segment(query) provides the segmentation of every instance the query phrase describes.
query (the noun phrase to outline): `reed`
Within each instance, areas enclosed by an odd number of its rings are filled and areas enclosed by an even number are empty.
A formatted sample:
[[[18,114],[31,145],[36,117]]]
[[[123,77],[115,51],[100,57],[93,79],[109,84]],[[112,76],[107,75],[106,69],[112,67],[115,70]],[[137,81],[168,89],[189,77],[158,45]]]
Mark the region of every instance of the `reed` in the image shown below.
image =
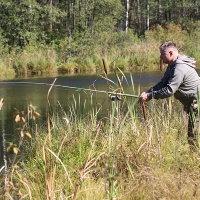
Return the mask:
[[[45,73],[48,74],[57,72],[57,62],[56,64],[57,55],[55,51],[51,48],[47,48],[45,49],[40,49],[36,51],[31,51],[23,50],[25,51],[20,51],[17,49],[12,51],[8,54],[0,56],[0,60],[1,58],[5,64],[6,65],[15,72],[15,75],[26,75],[41,74]]]

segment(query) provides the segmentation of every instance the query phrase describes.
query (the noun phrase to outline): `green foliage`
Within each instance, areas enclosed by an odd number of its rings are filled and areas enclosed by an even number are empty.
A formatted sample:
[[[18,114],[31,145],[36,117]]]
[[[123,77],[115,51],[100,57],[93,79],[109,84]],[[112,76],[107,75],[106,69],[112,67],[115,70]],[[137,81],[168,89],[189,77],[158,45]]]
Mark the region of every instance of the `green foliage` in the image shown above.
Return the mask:
[[[104,0],[100,1],[95,1],[94,6],[94,16],[93,16],[95,20],[94,28],[94,32],[95,34],[97,33],[108,32],[113,31],[118,21],[121,20],[123,15],[125,15],[125,10],[121,4],[122,3],[118,0],[111,1],[107,0]]]
[[[159,25],[156,25],[154,29],[153,26],[151,31],[149,31],[145,32],[145,37],[147,41],[155,47],[155,44],[158,48],[160,44],[161,44],[165,41],[170,40],[175,41],[181,49],[184,43],[184,42],[188,36],[188,34],[185,30],[184,31],[180,25],[176,25],[172,23],[170,23],[163,27]]]
[[[197,66],[199,61],[197,53],[199,50],[199,45],[194,41],[198,41],[199,32],[198,27],[198,22],[191,24],[190,32],[182,29],[180,25],[168,24],[164,27],[157,25],[149,31],[145,33],[145,38],[139,38],[131,32],[126,33],[121,31],[113,33],[104,32],[92,36],[88,34],[84,35],[77,34],[77,40],[72,40],[66,36],[64,41],[60,40],[54,41],[51,47],[41,44],[36,43],[34,46],[30,45],[21,50],[17,48],[9,52],[9,48],[3,48],[0,57],[3,62],[2,66],[9,65],[11,70],[13,68],[17,74],[39,74],[50,73],[59,71],[66,72],[84,72],[86,71],[95,72],[103,67],[102,62],[102,57],[107,60],[109,70],[111,70],[115,65],[121,69],[125,70],[130,69],[158,69],[159,63],[159,52],[158,48],[163,41],[168,40],[174,40],[177,44],[180,50],[180,52],[196,58],[197,60]],[[81,36],[82,40],[78,39],[78,35]]]
[[[118,62],[117,64],[122,69],[134,68],[139,69],[142,67],[146,68],[157,69],[159,53],[157,48],[164,40],[171,40],[175,41],[183,53],[187,53],[196,58],[199,63],[198,54],[199,48],[196,44],[199,39],[198,34],[199,30],[199,2],[196,1],[192,3],[188,0],[182,2],[176,1],[171,2],[167,1],[160,1],[152,0],[129,4],[129,9],[127,9],[127,2],[118,0],[108,0],[98,1],[94,0],[82,1],[50,1],[26,0],[16,1],[6,0],[0,2],[0,59],[11,68],[15,70],[16,74],[39,74],[61,71],[73,72],[76,71],[95,71],[102,67],[101,59],[106,58],[109,63]],[[150,10],[147,10],[148,5]],[[113,68],[111,63],[110,68]]]
[[[5,1],[1,2],[1,19],[3,19],[3,21],[1,21],[1,27],[4,31],[3,32],[4,37],[8,39],[8,44],[11,46],[23,46],[36,41],[36,39],[40,33],[37,33],[37,23],[39,19],[39,15],[36,11],[40,9],[41,11],[41,9],[38,4],[34,1],[21,1],[19,2],[6,0],[8,1]]]
[[[111,63],[110,67],[114,68],[117,67],[122,70],[125,71],[127,71],[130,65],[129,62],[129,57],[120,58],[122,57],[118,58],[112,63]]]
[[[184,49],[187,53],[189,55],[192,57],[194,57],[197,61],[197,65],[200,61],[198,54],[199,50],[200,52],[200,47],[199,42],[196,42],[200,40],[200,30],[199,25],[200,27],[200,21],[195,21],[197,22],[191,22],[189,26],[188,25],[188,29],[189,37],[186,38],[186,42],[185,42],[183,47]]]

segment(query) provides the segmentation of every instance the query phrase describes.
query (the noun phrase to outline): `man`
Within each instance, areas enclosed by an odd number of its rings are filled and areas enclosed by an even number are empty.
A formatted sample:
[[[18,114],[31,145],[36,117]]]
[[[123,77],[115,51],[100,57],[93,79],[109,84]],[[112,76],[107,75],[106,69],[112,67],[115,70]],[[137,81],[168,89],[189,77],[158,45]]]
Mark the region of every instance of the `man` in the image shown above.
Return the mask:
[[[164,63],[168,64],[166,71],[163,77],[160,82],[156,84],[156,85],[145,92],[142,93],[139,99],[140,104],[141,102],[148,101],[153,98],[156,99],[161,99],[169,97],[173,95],[178,100],[184,105],[184,109],[189,116],[188,125],[188,140],[189,144],[196,145],[195,139],[196,141],[199,128],[198,106],[197,101],[198,95],[198,91],[200,91],[200,82],[199,77],[195,69],[195,62],[194,58],[179,54],[177,47],[175,43],[171,41],[168,41],[163,43],[160,47],[160,58]]]

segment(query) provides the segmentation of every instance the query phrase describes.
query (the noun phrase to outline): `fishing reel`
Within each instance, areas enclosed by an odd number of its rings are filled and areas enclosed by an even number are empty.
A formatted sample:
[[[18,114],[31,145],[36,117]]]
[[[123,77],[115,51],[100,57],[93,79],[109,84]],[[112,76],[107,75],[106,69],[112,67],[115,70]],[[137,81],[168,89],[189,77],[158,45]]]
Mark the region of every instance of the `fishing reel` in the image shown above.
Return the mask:
[[[111,95],[109,96],[111,101],[117,101],[115,100],[119,101],[123,101],[122,100],[121,96],[116,95],[114,96],[115,95]]]

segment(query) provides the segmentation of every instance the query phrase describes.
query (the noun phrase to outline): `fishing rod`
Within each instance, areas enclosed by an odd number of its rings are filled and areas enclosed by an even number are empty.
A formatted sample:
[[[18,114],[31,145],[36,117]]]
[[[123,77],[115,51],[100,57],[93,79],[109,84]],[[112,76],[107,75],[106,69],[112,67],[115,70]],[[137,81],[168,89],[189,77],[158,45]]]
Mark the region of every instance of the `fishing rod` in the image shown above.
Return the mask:
[[[77,91],[88,91],[93,92],[104,93],[117,96],[121,97],[124,96],[128,97],[139,98],[139,96],[138,95],[130,94],[123,93],[113,92],[102,90],[92,89],[88,88],[76,87],[72,86],[60,85],[55,85],[54,83],[53,87],[60,87],[64,88],[73,89]],[[0,84],[25,84],[29,85],[27,84],[34,85],[43,85],[50,86],[53,84],[46,83],[30,82],[0,82]]]
[[[138,98],[139,100],[140,96],[139,95],[131,94],[121,93],[117,92],[113,92],[102,90],[92,89],[88,88],[78,87],[63,85],[58,85],[54,84],[53,87],[60,87],[69,89],[73,89],[77,91],[86,91],[102,93],[109,94],[112,101],[117,100],[122,100],[121,97],[127,97]],[[0,84],[18,84],[41,85],[51,86],[53,85],[48,83],[34,82],[9,82],[5,81],[7,82],[0,82]],[[141,104],[144,118],[146,121],[146,107],[144,103],[145,102],[143,102],[139,104]],[[111,96],[112,95],[114,96]]]

